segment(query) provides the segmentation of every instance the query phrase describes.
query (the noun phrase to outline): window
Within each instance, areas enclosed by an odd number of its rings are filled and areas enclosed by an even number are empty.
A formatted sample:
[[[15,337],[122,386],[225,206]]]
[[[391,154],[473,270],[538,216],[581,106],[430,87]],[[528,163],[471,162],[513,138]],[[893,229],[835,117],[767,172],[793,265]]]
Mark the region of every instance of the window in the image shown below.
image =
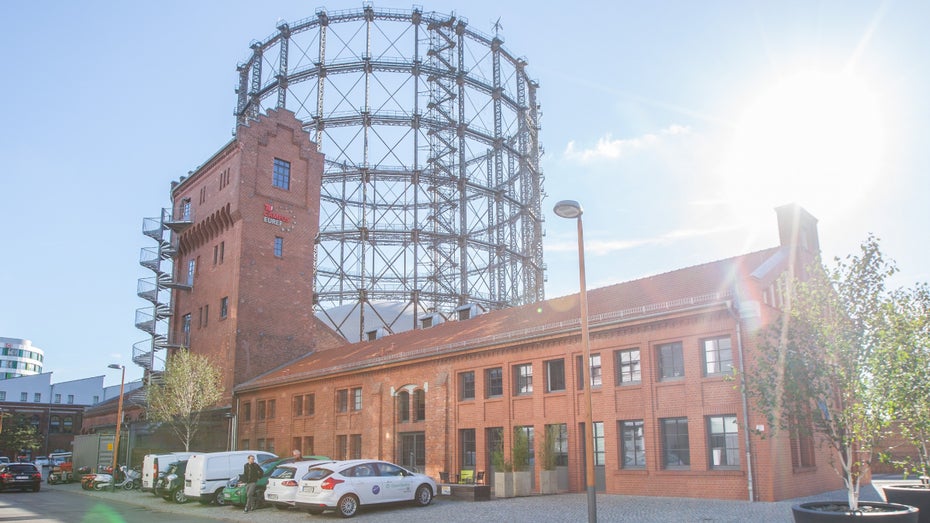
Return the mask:
[[[6,391],[0,391],[0,401],[5,401],[6,399]]]
[[[348,389],[342,389],[337,391],[337,412],[344,413],[348,411]],[[339,459],[344,459],[343,457]]]
[[[267,419],[274,419],[276,415],[276,399],[272,399],[267,401]]]
[[[214,245],[213,252],[213,264],[215,265],[218,263],[219,247],[218,245]]]
[[[257,441],[257,450],[261,451],[265,450],[265,439],[263,438],[258,438]]]
[[[362,438],[361,434],[353,434],[349,436],[350,446],[350,459],[361,459],[362,455]]]
[[[274,256],[278,258],[283,257],[283,247],[284,239],[281,237],[274,237]]]
[[[736,416],[732,415],[708,416],[708,436],[711,468],[717,469],[738,468],[740,464],[739,457],[739,443]]]
[[[467,371],[459,374],[459,401],[472,400],[475,398],[475,375],[474,371]]]
[[[615,352],[616,383],[620,385],[641,383],[640,353],[639,349],[630,349],[628,350],[620,350]]]
[[[602,422],[593,422],[594,456],[595,466],[604,466],[606,462],[604,423]]]
[[[313,393],[304,395],[304,416],[313,416],[315,413],[315,396]]]
[[[460,468],[474,468],[476,465],[476,434],[475,429],[460,429],[459,434],[459,447],[461,451],[459,463]]]
[[[499,397],[503,395],[503,381],[502,368],[498,367],[497,368],[487,369],[485,372],[486,397],[490,398],[493,397]]]
[[[60,393],[56,393],[55,395],[54,393],[54,403],[56,403],[60,404],[61,402],[61,395]]]
[[[351,392],[352,394],[352,411],[360,411],[362,408],[362,388],[353,388]]]
[[[188,264],[187,281],[187,285],[191,286],[193,285],[196,266],[195,259],[193,258],[189,260]]]
[[[565,372],[564,359],[560,359],[556,360],[550,360],[545,362],[546,372],[546,392],[565,391]]]
[[[590,381],[593,389],[600,387],[602,383],[601,366],[600,354],[592,354],[590,357]],[[578,356],[576,359],[576,366],[578,374],[577,378],[578,388],[580,390],[584,389],[582,361],[583,356]]]
[[[186,347],[190,347],[191,318],[191,315],[192,314],[188,313],[182,316],[182,324],[181,328],[182,332],[181,340],[182,344]]]
[[[273,177],[272,181],[274,186],[285,190],[289,190],[290,176],[290,162],[276,158],[275,157],[273,164]]]
[[[643,420],[634,420],[632,421],[623,421],[619,422],[620,444],[620,457],[621,459],[620,468],[625,469],[645,469],[645,457],[643,424]]]
[[[98,395],[94,395],[93,398],[93,404],[97,404],[99,401],[99,397]]]
[[[274,438],[268,438],[266,442],[265,449],[269,452],[274,453],[275,451],[275,442]]]
[[[809,414],[802,419],[793,419],[790,429],[790,441],[792,465],[794,469],[811,467],[815,466],[814,453],[815,448],[814,443],[811,424]]]
[[[186,198],[182,200],[181,209],[181,217],[182,221],[191,221],[191,202],[190,198]]]
[[[397,411],[398,421],[403,422],[407,422],[410,420],[409,397],[409,393],[406,391],[402,391],[397,394]]]
[[[20,396],[20,401],[23,402],[27,402],[28,400],[28,392],[22,392]]]
[[[514,395],[523,395],[532,394],[533,390],[533,382],[532,384],[533,373],[532,364],[522,364],[514,366]]]
[[[41,393],[34,393],[34,399],[33,401],[37,403],[40,402],[41,402]]]
[[[61,420],[60,416],[54,415],[49,418],[49,433],[57,433],[61,431]]]
[[[304,436],[303,441],[302,450],[304,455],[315,455],[314,446],[314,436]]]
[[[659,379],[669,379],[683,377],[684,373],[683,351],[681,342],[662,344],[657,346],[659,373]]]
[[[337,435],[336,448],[336,460],[346,460],[348,457],[348,436],[344,435]]]
[[[244,421],[251,421],[251,402],[246,402],[242,404],[242,417]]]
[[[421,421],[425,420],[425,413],[426,409],[425,400],[425,390],[419,389],[413,392],[413,409],[414,421]]]
[[[689,468],[690,464],[690,455],[687,418],[670,418],[660,420],[661,426],[661,436],[663,456],[662,454],[664,468]]]
[[[298,417],[303,415],[303,395],[295,395],[293,398],[293,408],[292,412],[294,417]]]
[[[553,424],[551,425],[546,425],[546,430],[551,431],[554,448],[553,447],[555,462],[556,466],[568,466],[568,443],[567,424]]]
[[[219,246],[219,263],[222,264],[224,260],[225,252],[225,241],[222,241]]]
[[[62,432],[67,433],[73,433],[73,419],[70,415],[63,418]]]
[[[250,440],[246,438],[247,439],[242,439],[240,442],[240,448],[244,449],[248,449],[251,448],[250,441]]]
[[[208,305],[204,305],[204,312],[203,325],[205,328],[208,324],[209,316],[209,305],[207,304]]]
[[[266,419],[266,400],[256,400],[256,419],[260,421]],[[261,450],[263,449],[258,449]]]
[[[729,337],[721,337],[702,341],[704,362],[705,375],[723,374],[731,372],[733,367],[731,341]]]
[[[227,318],[228,314],[228,301],[229,301],[228,297],[222,297],[220,305],[220,318],[223,319]]]
[[[74,398],[75,398],[73,394],[69,394],[68,396],[67,394],[67,403],[69,404],[73,404],[74,402]]]

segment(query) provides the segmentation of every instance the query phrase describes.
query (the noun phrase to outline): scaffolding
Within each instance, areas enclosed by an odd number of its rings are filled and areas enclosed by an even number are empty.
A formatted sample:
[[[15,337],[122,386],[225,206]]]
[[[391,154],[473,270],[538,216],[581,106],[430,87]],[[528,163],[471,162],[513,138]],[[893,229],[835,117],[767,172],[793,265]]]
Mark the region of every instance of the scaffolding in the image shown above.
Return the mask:
[[[350,340],[363,339],[376,329],[391,332],[417,327],[419,319],[449,314],[466,305],[491,310],[543,300],[542,221],[543,178],[540,167],[538,84],[526,76],[526,61],[507,52],[499,36],[490,36],[470,28],[465,18],[431,12],[378,9],[367,5],[360,9],[329,12],[321,9],[312,17],[292,23],[281,22],[274,34],[252,44],[250,57],[238,66],[237,125],[244,125],[267,109],[284,108],[295,113],[326,157],[321,192],[320,229],[316,244],[315,311]],[[400,304],[389,312],[376,304]]]

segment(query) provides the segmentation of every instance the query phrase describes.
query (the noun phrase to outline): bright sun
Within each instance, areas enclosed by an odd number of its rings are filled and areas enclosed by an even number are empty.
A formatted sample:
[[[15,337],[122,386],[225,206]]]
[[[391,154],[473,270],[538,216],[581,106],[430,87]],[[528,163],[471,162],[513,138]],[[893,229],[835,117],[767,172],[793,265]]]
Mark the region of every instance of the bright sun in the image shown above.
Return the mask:
[[[787,77],[759,96],[743,115],[723,170],[726,199],[738,206],[746,205],[772,207],[791,202],[802,204],[820,218],[837,215],[859,203],[879,173],[883,152],[884,133],[877,98],[863,82],[849,75],[806,72]]]

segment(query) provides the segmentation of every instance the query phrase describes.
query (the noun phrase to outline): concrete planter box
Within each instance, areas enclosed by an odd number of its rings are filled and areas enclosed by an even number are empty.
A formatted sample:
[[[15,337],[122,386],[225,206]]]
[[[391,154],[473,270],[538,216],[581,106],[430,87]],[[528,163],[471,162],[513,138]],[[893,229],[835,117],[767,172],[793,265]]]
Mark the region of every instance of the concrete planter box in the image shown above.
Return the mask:
[[[494,494],[496,498],[506,498],[515,497],[514,484],[514,474],[511,472],[495,472],[494,477]]]
[[[539,487],[539,494],[554,494],[558,492],[558,472],[555,470],[540,470]]]
[[[532,480],[531,476],[532,472],[528,471],[516,471],[513,473],[514,479],[514,490],[516,496],[528,496],[532,494],[531,490]]]

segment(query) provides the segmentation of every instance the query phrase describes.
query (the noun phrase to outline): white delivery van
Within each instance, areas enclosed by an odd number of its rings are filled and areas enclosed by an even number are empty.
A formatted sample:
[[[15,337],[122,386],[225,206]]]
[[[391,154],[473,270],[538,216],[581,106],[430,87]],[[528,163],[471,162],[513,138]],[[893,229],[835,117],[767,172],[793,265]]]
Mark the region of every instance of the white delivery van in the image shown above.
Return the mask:
[[[144,456],[142,470],[142,491],[154,491],[155,482],[157,481],[159,473],[167,470],[169,464],[175,462],[187,459],[196,452],[173,452],[175,453],[153,454],[148,454]]]
[[[208,504],[218,500],[222,500],[222,490],[230,479],[242,473],[245,464],[249,455],[255,455],[256,464],[277,457],[276,455],[265,451],[244,450],[240,451],[232,451],[195,454],[189,458],[185,474],[184,493],[188,499],[197,500],[203,504]]]

